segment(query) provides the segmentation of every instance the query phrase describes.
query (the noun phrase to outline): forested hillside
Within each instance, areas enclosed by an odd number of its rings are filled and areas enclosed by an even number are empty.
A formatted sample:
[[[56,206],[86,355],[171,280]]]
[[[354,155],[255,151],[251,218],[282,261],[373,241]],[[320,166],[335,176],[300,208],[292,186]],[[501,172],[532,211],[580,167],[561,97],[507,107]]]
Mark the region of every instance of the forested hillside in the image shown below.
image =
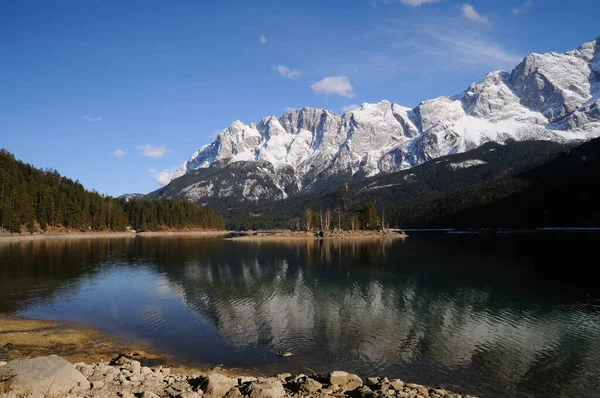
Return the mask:
[[[31,232],[39,231],[123,231],[129,226],[137,230],[188,229],[223,229],[223,219],[211,210],[184,201],[153,201],[117,199],[87,190],[78,182],[62,176],[55,170],[41,170],[17,160],[7,150],[0,150],[0,231],[19,232],[25,229]]]

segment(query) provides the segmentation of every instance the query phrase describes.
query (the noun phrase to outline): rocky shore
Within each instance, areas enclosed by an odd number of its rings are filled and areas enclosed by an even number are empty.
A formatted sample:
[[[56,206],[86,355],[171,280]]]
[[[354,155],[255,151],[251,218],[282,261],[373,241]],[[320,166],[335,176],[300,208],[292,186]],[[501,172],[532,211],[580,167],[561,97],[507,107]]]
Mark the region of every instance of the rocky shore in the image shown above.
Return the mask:
[[[61,357],[54,355],[0,362],[0,398],[29,397],[33,398],[70,397],[102,398],[106,397],[139,398],[177,397],[182,398],[237,398],[332,397],[349,397],[364,398],[387,397],[414,398],[463,398],[445,390],[404,382],[398,379],[371,377],[363,380],[357,375],[341,371],[334,371],[325,375],[292,375],[288,373],[269,377],[238,376],[217,368],[202,374],[181,372],[161,366],[147,367],[135,359],[135,354],[119,355],[111,361],[87,364],[82,362],[72,364]]]

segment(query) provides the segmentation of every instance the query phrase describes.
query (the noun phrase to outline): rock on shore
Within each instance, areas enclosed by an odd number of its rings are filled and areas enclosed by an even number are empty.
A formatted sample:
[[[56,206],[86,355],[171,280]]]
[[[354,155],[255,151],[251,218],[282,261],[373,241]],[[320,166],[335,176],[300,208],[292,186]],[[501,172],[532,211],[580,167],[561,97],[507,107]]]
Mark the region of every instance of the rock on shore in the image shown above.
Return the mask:
[[[406,384],[398,379],[389,380],[385,378],[371,377],[364,382],[358,375],[335,370],[327,375],[302,375],[281,374],[274,377],[260,377],[234,376],[216,371],[204,375],[192,374],[173,374],[170,369],[159,366],[150,368],[142,366],[140,362],[121,355],[110,363],[103,362],[94,364],[77,363],[73,365],[62,358],[54,355],[29,359],[18,359],[7,362],[0,362],[0,398],[29,397],[33,398],[66,397],[106,398],[111,397],[132,398],[136,397],[143,398],[171,397],[176,398],[240,398],[244,397],[253,398],[314,397],[324,398],[333,397],[373,398],[378,397],[425,398],[462,398],[462,396],[442,389],[436,389],[410,383]]]

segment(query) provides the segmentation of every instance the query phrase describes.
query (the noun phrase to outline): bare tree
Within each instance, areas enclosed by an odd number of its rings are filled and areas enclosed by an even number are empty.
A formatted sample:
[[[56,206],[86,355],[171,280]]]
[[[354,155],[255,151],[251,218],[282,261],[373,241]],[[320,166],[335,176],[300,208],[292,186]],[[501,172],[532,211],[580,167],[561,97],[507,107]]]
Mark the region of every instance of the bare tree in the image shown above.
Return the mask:
[[[331,229],[331,225],[333,220],[333,214],[331,210],[332,209],[327,209],[325,213],[325,230],[329,231]]]
[[[311,231],[313,228],[314,211],[310,208],[307,208],[305,212],[305,223],[306,229],[307,231]]]
[[[324,227],[324,215],[322,210],[323,209],[319,210],[319,227],[322,231]]]

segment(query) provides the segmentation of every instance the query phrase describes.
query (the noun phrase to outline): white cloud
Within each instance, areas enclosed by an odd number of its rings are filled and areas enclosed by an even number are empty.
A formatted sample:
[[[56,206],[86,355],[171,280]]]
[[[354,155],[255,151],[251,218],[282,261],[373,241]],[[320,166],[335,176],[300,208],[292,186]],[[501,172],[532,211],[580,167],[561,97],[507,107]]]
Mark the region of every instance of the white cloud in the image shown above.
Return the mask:
[[[512,10],[513,14],[518,15],[524,13],[533,5],[533,1],[531,0],[526,0],[524,3],[519,6],[513,8]]]
[[[355,93],[353,92],[353,88],[347,76],[330,76],[332,77],[327,77],[315,83],[310,86],[313,91],[317,94],[330,95],[338,95],[350,98],[354,97]]]
[[[348,104],[350,105],[345,105],[340,108],[342,112],[346,113],[357,109],[360,108],[360,105],[354,104]]]
[[[170,152],[171,151],[164,147],[157,147],[147,144],[142,146],[138,146],[138,148],[143,156],[153,158],[159,158],[163,156],[168,152]]]
[[[150,168],[152,169],[148,169],[148,172],[152,178],[162,186],[167,185],[171,180],[173,174],[174,173],[169,170],[166,169],[158,173],[156,169]]]
[[[404,5],[412,6],[414,7],[418,7],[425,4],[434,4],[439,2],[439,0],[397,0]],[[390,0],[386,1],[389,2],[389,1]]]
[[[94,117],[89,115],[85,115],[84,117],[83,115],[83,119],[89,122],[96,122],[101,121],[101,117]]]
[[[298,109],[291,107],[286,107],[284,110],[285,113],[288,113],[296,111]]]
[[[273,68],[278,72],[280,76],[291,79],[297,78],[300,74],[301,73],[297,70],[292,70],[287,67],[283,65],[279,65]]]
[[[261,34],[259,38],[260,43],[263,44],[267,44],[268,42],[268,41],[267,37],[263,34]]]
[[[488,18],[481,15],[476,11],[472,5],[468,4],[463,4],[461,7],[462,12],[464,17],[475,22],[487,24],[489,22]]]
[[[121,149],[116,149],[112,154],[113,156],[118,158],[122,157],[126,155],[126,153],[125,151]]]

